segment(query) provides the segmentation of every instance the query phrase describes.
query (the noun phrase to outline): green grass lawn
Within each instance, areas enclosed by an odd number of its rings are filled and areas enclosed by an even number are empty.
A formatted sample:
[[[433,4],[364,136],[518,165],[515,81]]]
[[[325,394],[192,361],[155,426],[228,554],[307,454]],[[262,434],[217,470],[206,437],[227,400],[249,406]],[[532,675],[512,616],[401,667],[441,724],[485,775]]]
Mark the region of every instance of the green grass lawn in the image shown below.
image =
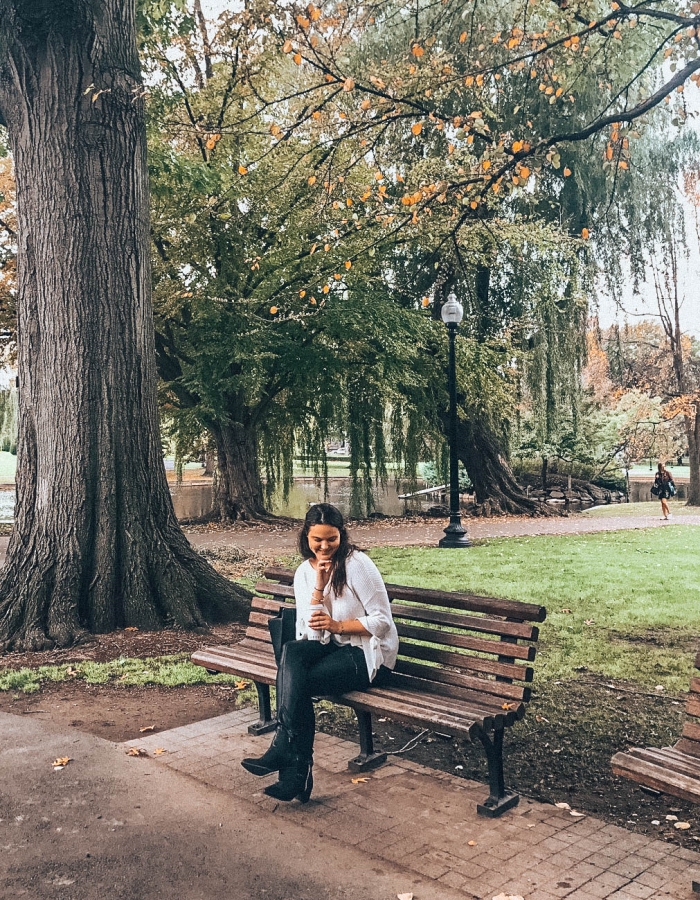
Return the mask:
[[[371,552],[386,581],[451,590],[461,590],[541,604],[549,610],[546,622],[542,624],[536,679],[565,679],[585,670],[608,678],[627,679],[653,689],[657,684],[672,692],[686,691],[700,632],[700,527],[671,525],[667,528],[582,535],[544,536],[490,540],[466,550],[380,548]]]

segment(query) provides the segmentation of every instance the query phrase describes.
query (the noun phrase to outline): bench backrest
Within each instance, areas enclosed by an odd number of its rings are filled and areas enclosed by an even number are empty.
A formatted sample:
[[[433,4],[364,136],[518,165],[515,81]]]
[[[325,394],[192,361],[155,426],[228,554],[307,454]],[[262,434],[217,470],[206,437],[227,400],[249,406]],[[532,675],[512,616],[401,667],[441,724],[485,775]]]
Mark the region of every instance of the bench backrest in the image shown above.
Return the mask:
[[[539,629],[530,622],[542,622],[547,614],[545,608],[537,605],[475,595],[387,584],[387,591],[392,602],[392,611],[400,639],[399,657],[395,671],[401,675],[401,682],[415,689],[438,684],[442,695],[469,700],[485,693],[509,703],[530,700],[533,670],[529,664],[534,660]],[[270,640],[266,620],[284,602],[293,602],[293,571],[272,567],[265,570],[265,580],[256,585],[257,596],[253,599],[248,636],[255,640]]]
[[[681,739],[675,744],[676,748],[687,754],[700,758],[700,677],[695,676],[691,679],[689,692],[686,704],[687,718],[683,730]],[[700,651],[696,657],[694,663],[696,670],[700,670]]]

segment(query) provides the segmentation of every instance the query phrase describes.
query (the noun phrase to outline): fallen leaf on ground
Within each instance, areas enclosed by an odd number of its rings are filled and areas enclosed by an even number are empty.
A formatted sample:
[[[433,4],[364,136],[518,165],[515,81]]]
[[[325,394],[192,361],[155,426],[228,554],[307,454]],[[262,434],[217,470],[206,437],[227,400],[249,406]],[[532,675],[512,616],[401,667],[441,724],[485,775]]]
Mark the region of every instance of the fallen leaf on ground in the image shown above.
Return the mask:
[[[584,620],[584,624],[588,626],[595,624],[595,621],[592,619],[586,619],[588,620]]]
[[[66,674],[69,676],[74,676],[78,674],[77,670],[69,666],[66,670]]]
[[[565,802],[558,802],[554,804],[557,808],[561,809],[570,810],[571,808],[569,804]]]
[[[562,613],[567,614],[571,614],[572,612],[573,611],[569,608],[563,608],[559,611]]]
[[[159,756],[168,751],[164,748],[155,748],[153,752],[154,756]]]
[[[543,716],[540,715],[536,715],[535,718],[538,723],[543,722],[547,724],[550,724],[548,719],[547,719]]]
[[[670,821],[674,822],[677,821],[677,816],[673,815],[668,815],[665,817],[666,821]]]
[[[678,821],[674,823],[674,828],[680,830],[686,830],[690,828],[691,827],[689,823],[685,822]]]
[[[249,683],[245,681],[239,681],[234,683],[234,687],[237,689],[241,690],[249,686]]]
[[[468,841],[468,846],[477,846],[477,842],[473,840],[469,840],[471,841]]]
[[[133,748],[133,747],[126,751],[126,755],[137,757],[142,756],[148,756],[147,750],[140,748]]]
[[[156,726],[155,725],[151,725],[149,726],[145,726],[140,728],[139,731],[141,733],[152,731],[154,731]]]
[[[56,769],[62,769],[70,762],[72,758],[68,757],[62,757],[54,760],[52,766]]]
[[[127,626],[129,627],[125,627],[124,631],[131,632],[135,632],[139,630],[138,627],[132,626]]]
[[[514,709],[517,705],[514,703],[506,702],[504,703],[503,703],[501,708],[506,711]]]
[[[651,824],[657,826],[661,824],[659,820],[653,820],[652,819]]]
[[[360,777],[356,778],[352,778],[351,781],[354,784],[365,783],[369,781],[371,779],[368,777]]]
[[[397,894],[397,900],[413,900],[413,893],[405,893],[403,894]]]
[[[571,810],[570,812],[570,816],[577,818],[585,817],[585,814],[579,812],[575,810]]]

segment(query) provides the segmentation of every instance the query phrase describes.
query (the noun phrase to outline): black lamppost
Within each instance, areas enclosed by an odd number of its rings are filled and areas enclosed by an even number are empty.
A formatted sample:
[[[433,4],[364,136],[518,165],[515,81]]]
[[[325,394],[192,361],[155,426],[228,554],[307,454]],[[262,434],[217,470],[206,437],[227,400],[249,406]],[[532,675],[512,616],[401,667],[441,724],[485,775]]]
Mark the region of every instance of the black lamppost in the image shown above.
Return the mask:
[[[439,542],[440,547],[448,548],[467,547],[471,545],[461,521],[459,506],[459,477],[457,451],[457,417],[455,340],[459,325],[463,317],[463,310],[454,293],[450,293],[441,311],[441,316],[448,330],[449,342],[449,357],[448,368],[450,432],[449,442],[450,456],[450,521],[445,531],[445,535]]]

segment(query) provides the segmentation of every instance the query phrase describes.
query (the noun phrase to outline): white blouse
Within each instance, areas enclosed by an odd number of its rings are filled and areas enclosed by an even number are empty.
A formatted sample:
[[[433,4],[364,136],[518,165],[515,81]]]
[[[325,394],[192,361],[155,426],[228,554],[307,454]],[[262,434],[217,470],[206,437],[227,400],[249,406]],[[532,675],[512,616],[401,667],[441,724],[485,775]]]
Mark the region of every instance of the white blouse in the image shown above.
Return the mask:
[[[370,634],[366,635],[322,633],[322,643],[328,643],[331,638],[340,645],[362,646],[371,682],[382,664],[392,670],[396,662],[399,641],[396,627],[393,621],[388,595],[380,573],[373,561],[361,551],[354,551],[346,561],[346,586],[338,596],[328,582],[324,592],[324,605],[330,616],[337,621],[358,620]],[[308,639],[311,631],[308,626],[312,594],[316,581],[316,573],[309,560],[305,560],[296,570],[294,580],[294,591],[297,611],[296,616],[297,640]]]

